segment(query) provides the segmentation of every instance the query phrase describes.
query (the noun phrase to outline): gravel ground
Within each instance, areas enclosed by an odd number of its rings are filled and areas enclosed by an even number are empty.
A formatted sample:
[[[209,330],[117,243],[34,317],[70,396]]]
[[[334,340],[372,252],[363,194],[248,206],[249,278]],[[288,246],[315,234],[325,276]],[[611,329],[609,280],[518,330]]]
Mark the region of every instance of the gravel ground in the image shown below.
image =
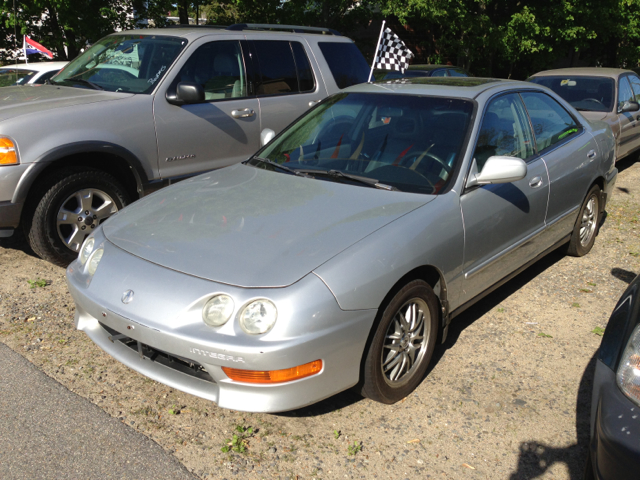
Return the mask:
[[[301,479],[318,478],[364,478],[581,479],[588,444],[591,382],[599,340],[598,329],[605,327],[614,305],[628,283],[640,270],[639,210],[640,202],[640,163],[635,159],[619,163],[620,175],[607,210],[608,215],[591,254],[577,260],[555,251],[454,320],[447,343],[437,348],[429,374],[415,392],[394,406],[379,405],[348,391],[307,408],[279,415],[242,413],[217,408],[214,404],[151,381],[111,359],[73,326],[74,305],[65,285],[64,270],[36,258],[20,240],[3,240],[0,244],[0,340],[40,368],[43,372],[165,448],[196,475],[206,479],[259,478]],[[222,453],[221,448],[237,433],[236,445],[245,451]]]

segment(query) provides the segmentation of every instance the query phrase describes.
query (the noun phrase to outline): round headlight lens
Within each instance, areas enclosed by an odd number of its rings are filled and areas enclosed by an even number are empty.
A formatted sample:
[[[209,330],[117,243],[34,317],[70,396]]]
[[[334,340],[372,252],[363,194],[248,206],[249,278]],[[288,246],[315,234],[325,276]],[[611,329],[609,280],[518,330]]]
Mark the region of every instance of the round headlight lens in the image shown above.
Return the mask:
[[[277,311],[276,307],[270,300],[264,299],[259,299],[250,303],[243,308],[239,317],[239,322],[242,329],[249,334],[262,334],[268,332],[275,324],[277,317]]]
[[[90,275],[94,275],[97,269],[103,255],[104,251],[101,247],[100,249],[98,249],[93,253],[89,259],[88,264],[88,272]]]
[[[212,297],[206,304],[203,309],[202,316],[203,320],[207,325],[215,327],[225,324],[229,319],[233,313],[235,306],[233,299],[230,296],[223,294]]]
[[[84,265],[92,252],[94,247],[95,241],[94,237],[88,237],[83,244],[80,250],[79,259],[80,263]]]

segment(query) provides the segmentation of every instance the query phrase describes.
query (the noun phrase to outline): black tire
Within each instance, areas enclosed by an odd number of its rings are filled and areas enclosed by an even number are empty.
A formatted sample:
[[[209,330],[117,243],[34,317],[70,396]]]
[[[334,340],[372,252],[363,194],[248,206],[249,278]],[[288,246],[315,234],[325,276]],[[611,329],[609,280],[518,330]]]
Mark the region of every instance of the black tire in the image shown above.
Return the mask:
[[[124,188],[113,176],[105,172],[83,168],[68,168],[56,172],[35,190],[34,201],[25,213],[28,217],[23,222],[25,235],[33,251],[42,258],[54,264],[65,267],[76,257],[83,240],[102,222],[129,203],[129,198]],[[58,214],[62,212],[63,206],[69,213],[74,212],[74,216],[68,215],[68,219],[58,222]],[[82,210],[79,199],[81,195],[86,209]]]
[[[598,185],[593,185],[587,194],[579,212],[567,249],[567,254],[573,256],[580,257],[586,255],[592,248],[599,230],[600,220],[601,191]]]
[[[379,313],[376,330],[365,353],[361,394],[371,399],[386,404],[395,403],[410,394],[422,381],[434,351],[438,329],[438,301],[431,287],[423,280],[413,280],[400,289]],[[403,313],[409,313],[408,318],[413,315],[407,311],[414,308],[423,313],[422,326],[419,326],[419,314],[409,321],[404,329],[400,318]],[[418,338],[421,329],[425,340],[413,351],[413,359],[411,353],[416,344],[410,337],[414,334]],[[402,333],[397,333],[399,327]],[[404,361],[409,362],[405,367]]]

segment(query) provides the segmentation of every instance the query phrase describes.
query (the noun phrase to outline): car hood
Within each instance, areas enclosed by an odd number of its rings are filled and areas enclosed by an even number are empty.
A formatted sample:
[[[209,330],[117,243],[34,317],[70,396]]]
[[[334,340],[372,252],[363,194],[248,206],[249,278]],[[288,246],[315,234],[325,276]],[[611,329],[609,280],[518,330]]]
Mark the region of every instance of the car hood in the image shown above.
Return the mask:
[[[244,287],[279,287],[291,285],[340,252],[387,224],[434,199],[434,196],[389,191],[300,177],[239,164],[184,181],[144,198],[120,212],[103,225],[103,231],[108,240],[125,251],[159,265],[188,274],[226,284]]]
[[[92,103],[109,100],[127,99],[131,94],[118,93],[71,87],[62,87],[50,85],[23,85],[25,86],[4,87],[0,89],[0,121],[35,112],[41,112],[46,110]]]

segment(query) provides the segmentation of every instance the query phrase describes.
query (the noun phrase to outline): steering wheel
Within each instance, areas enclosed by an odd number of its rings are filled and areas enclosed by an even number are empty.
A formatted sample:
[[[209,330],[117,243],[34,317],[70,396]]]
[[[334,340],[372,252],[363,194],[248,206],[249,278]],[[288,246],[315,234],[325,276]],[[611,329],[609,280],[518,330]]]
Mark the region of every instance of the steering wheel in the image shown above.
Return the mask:
[[[417,152],[409,156],[408,156],[406,160],[401,163],[408,164],[410,160],[413,160],[408,168],[417,171],[411,167],[422,155],[422,161],[426,157],[428,157],[436,162],[442,166],[449,175],[453,169],[449,165],[436,155],[429,152],[423,153],[425,152],[419,153]]]
[[[418,176],[426,181],[433,190],[436,191],[435,184],[428,178],[423,174],[417,171],[403,166],[397,165],[384,165],[373,170],[368,173],[369,176],[381,178],[379,181],[383,183],[390,180],[385,174],[387,172],[393,172],[390,176],[394,176],[395,173],[401,172],[400,176]],[[406,180],[410,180],[407,177]],[[411,182],[405,182],[408,183],[413,183]]]
[[[109,83],[117,83],[126,82],[137,78],[132,74],[122,70],[110,68],[104,68],[99,70],[99,74],[100,80]]]
[[[350,116],[346,115],[342,115],[331,119],[323,126],[316,138],[321,140],[327,136],[332,134],[336,134],[342,129],[343,131],[350,127],[353,124],[354,118]]]
[[[595,98],[588,98],[581,100],[584,101],[590,101],[600,103],[598,104],[603,105],[603,103],[599,100]]]

